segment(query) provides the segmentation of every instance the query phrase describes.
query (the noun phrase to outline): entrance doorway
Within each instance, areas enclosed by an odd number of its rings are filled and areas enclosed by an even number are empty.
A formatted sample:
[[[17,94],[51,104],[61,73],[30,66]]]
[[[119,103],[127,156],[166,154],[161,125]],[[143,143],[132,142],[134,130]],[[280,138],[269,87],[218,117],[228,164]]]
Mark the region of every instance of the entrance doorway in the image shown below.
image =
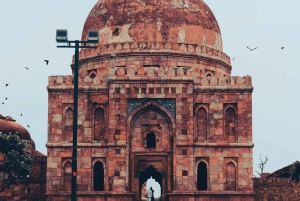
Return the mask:
[[[151,164],[145,171],[140,172],[139,181],[139,188],[140,200],[145,200],[145,194],[146,190],[147,190],[152,186],[148,185],[147,180],[148,181],[152,178],[159,184],[160,188],[160,192],[164,191],[163,190],[162,187],[162,177],[161,173],[156,170]],[[157,197],[157,193],[154,193],[156,197]],[[147,185],[145,185],[146,183],[147,183]],[[159,197],[161,196],[160,194]],[[152,187],[153,189],[153,186]]]

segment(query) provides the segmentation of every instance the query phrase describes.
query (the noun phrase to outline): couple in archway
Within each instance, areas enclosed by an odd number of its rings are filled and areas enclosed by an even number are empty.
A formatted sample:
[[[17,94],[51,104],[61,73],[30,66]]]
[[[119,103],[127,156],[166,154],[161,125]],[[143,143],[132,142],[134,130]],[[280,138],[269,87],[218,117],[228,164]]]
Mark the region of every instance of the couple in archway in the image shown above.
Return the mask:
[[[154,191],[151,186],[150,189],[147,190],[147,195],[146,193],[147,201],[154,201],[155,200],[154,197]]]

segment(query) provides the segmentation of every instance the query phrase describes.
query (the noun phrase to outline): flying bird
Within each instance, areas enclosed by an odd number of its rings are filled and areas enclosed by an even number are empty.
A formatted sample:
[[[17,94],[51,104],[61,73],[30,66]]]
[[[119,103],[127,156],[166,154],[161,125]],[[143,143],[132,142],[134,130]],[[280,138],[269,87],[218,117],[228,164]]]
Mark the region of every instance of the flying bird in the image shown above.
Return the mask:
[[[31,128],[29,127],[31,126],[27,125],[28,128]]]
[[[10,84],[6,84],[6,88],[8,85]]]
[[[235,60],[235,57],[232,59]]]
[[[6,96],[5,100],[9,99],[7,98]]]
[[[22,113],[19,115],[22,116]]]
[[[29,68],[27,67],[23,67],[27,70],[29,70]]]
[[[281,47],[282,51],[285,47]]]
[[[4,102],[1,103],[4,104]]]
[[[256,47],[252,49],[247,46],[248,49],[252,51],[256,49],[258,48]]]
[[[43,60],[47,63],[45,64],[48,65],[49,61],[50,60]]]

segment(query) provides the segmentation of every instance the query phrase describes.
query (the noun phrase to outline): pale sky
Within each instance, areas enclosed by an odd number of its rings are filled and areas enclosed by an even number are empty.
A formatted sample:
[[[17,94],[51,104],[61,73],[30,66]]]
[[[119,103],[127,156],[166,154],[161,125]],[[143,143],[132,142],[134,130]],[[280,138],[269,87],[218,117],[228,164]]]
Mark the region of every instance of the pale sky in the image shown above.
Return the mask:
[[[300,58],[300,17],[299,12],[300,0],[204,0],[214,13],[220,26],[223,40],[224,52],[232,58],[236,58],[232,62],[233,67],[232,74],[237,76],[252,75],[254,88],[253,97],[253,140],[255,144],[253,156],[254,171],[258,171],[259,157],[260,153],[270,159],[266,164],[265,172],[272,172],[293,162],[300,159],[300,150],[299,145],[300,107],[299,103],[300,95],[300,68],[298,59]],[[86,18],[96,1],[97,0],[54,0],[48,1],[28,0],[24,1],[16,0],[3,1],[0,10],[0,36],[1,40],[0,57],[1,64],[0,83],[0,114],[5,116],[10,115],[29,130],[38,150],[46,155],[47,127],[47,91],[48,75],[64,75],[71,74],[70,65],[74,49],[56,49],[55,33],[56,29],[68,29],[69,39],[80,39],[83,26]],[[259,48],[254,51],[249,51],[246,46]],[[45,64],[44,59],[50,60],[49,65]],[[28,71],[23,67],[29,67]],[[5,87],[6,82],[10,85]],[[281,50],[284,45],[285,49]]]

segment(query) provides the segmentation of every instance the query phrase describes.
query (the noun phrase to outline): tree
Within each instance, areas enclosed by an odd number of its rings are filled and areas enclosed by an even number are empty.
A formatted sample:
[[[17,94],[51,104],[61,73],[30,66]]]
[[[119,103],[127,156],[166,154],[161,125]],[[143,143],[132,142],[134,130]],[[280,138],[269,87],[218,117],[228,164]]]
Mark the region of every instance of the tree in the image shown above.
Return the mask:
[[[299,161],[295,161],[293,165],[292,170],[290,174],[291,174],[291,177],[292,181],[296,181],[294,182],[299,183],[300,177],[300,163]]]
[[[269,159],[268,159],[266,155],[265,157],[265,161],[262,160],[261,157],[262,154],[260,154],[260,159],[261,163],[257,166],[260,168],[261,172],[262,173],[260,173],[256,171],[260,176],[262,175],[264,168],[265,165]]]
[[[0,133],[0,193],[7,189],[12,185],[18,185],[19,180],[27,177],[30,173],[31,163],[31,159],[25,151],[25,143],[22,141],[17,133],[10,134],[8,135]]]

